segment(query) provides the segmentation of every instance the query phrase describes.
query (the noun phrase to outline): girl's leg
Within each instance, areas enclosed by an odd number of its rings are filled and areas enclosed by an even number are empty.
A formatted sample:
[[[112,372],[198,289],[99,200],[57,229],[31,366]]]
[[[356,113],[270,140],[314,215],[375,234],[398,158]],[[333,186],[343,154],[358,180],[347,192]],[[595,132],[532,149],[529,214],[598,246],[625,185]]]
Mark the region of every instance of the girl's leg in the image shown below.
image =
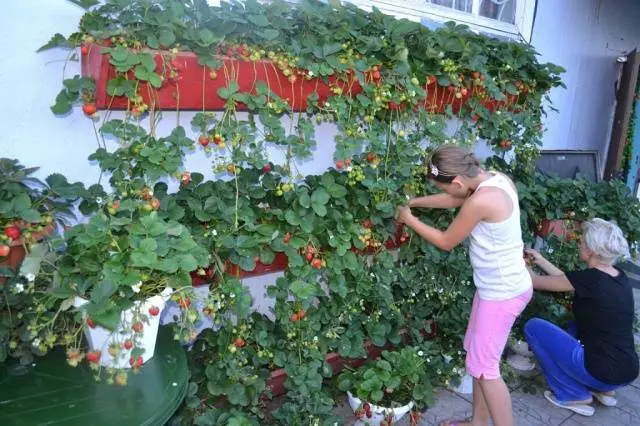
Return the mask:
[[[513,299],[505,301],[488,301],[478,298],[474,301],[475,315],[473,323],[469,325],[474,334],[468,336],[466,366],[467,372],[476,379],[477,387],[481,389],[483,398],[474,399],[474,415],[481,416],[477,420],[479,425],[485,421],[487,410],[495,426],[513,426],[513,420],[511,399],[508,388],[500,376],[499,365],[511,329],[516,318],[524,309],[531,298],[531,290],[522,295]]]
[[[452,421],[444,422],[440,425],[447,426],[454,424],[457,426],[489,426],[490,422],[491,416],[484,394],[482,387],[480,384],[479,380],[474,378],[473,381],[473,398],[472,419],[465,421]]]
[[[579,353],[584,351],[579,342],[572,336],[560,328],[545,320],[535,318],[528,321],[525,326],[524,331],[527,341],[531,349],[535,354],[551,390],[554,394],[558,401],[572,403],[591,403],[591,393],[585,383],[585,374],[584,363]]]
[[[480,378],[478,381],[483,392],[494,426],[512,426],[513,424],[512,402],[509,390],[506,384],[501,377],[493,379]]]

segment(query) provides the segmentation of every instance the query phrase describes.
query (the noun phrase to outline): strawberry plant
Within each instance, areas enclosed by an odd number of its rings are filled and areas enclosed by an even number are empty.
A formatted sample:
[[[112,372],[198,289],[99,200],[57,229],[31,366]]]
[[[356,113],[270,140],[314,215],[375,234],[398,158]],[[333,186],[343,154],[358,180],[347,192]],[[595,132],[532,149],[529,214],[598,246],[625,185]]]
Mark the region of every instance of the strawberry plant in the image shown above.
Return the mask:
[[[406,405],[412,401],[422,407],[433,403],[433,391],[429,375],[429,369],[425,359],[436,354],[431,351],[426,352],[420,347],[407,346],[397,351],[383,351],[381,359],[371,361],[354,371],[348,370],[340,374],[338,380],[340,389],[344,391],[350,391],[363,402],[363,409],[361,418],[371,417],[366,408],[370,403],[390,409]]]
[[[394,211],[408,198],[435,190],[424,178],[424,163],[434,146],[487,140],[499,158],[513,150],[517,169],[530,177],[541,138],[542,101],[551,88],[561,86],[559,67],[539,63],[531,46],[485,38],[452,23],[434,31],[415,23],[336,3],[305,0],[293,5],[285,1],[228,3],[213,8],[203,1],[161,0],[152,3],[133,0],[109,0],[99,5],[89,1],[77,33],[66,38],[58,34],[44,47],[66,47],[84,63],[85,74],[67,79],[51,111],[61,115],[78,105],[96,124],[99,148],[91,157],[110,178],[111,191],[94,187],[79,206],[84,213],[99,211],[88,223],[69,232],[53,294],[63,302],[76,293],[91,299],[86,309],[92,325],[114,325],[116,312],[170,285],[177,290],[174,300],[181,310],[176,337],[192,343],[199,315],[209,316],[217,329],[194,343],[203,365],[188,405],[204,425],[225,417],[206,407],[225,403],[235,415],[284,424],[323,424],[333,421],[331,396],[327,385],[334,368],[325,358],[331,351],[348,360],[366,358],[370,349],[411,342],[430,354],[420,359],[430,375],[420,377],[416,400],[427,401],[427,383],[447,383],[460,375],[461,343],[472,293],[466,247],[443,254],[394,222]],[[275,300],[270,319],[255,315],[247,318],[251,302],[246,288],[229,271],[252,271],[284,254],[288,268],[266,292]],[[315,132],[319,124],[335,127],[333,166],[319,175],[303,176],[300,166],[328,144]],[[269,395],[268,372],[284,368],[287,400],[269,419],[262,418],[261,395]],[[454,217],[451,211],[420,212],[423,220],[443,229]],[[210,293],[199,313],[189,287],[191,283],[210,283]],[[198,100],[189,128],[181,126],[180,110],[184,99]],[[185,170],[186,153],[210,160],[210,170]],[[90,76],[91,61],[98,61],[113,71],[109,78]],[[152,307],[141,312],[133,331],[144,333],[146,318],[156,318]],[[439,325],[433,355],[424,340],[435,321]],[[123,120],[99,110],[126,109]],[[272,152],[283,153],[281,162],[269,157]],[[450,118],[458,121],[455,131],[448,130]],[[116,149],[107,149],[106,140],[117,142]],[[174,178],[179,188],[173,192],[168,184]],[[116,374],[115,383],[126,381],[126,376]],[[85,354],[72,352],[74,362]],[[135,338],[122,343],[134,347]]]

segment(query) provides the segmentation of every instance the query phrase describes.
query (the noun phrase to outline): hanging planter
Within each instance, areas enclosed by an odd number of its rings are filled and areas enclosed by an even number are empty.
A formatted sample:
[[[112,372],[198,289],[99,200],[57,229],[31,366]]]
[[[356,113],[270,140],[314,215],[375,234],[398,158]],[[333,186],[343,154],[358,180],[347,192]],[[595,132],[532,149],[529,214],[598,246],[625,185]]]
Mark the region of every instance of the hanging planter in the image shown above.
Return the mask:
[[[98,363],[103,367],[123,369],[139,368],[153,357],[154,353],[160,320],[160,315],[173,291],[167,287],[160,295],[153,296],[142,302],[137,300],[131,308],[121,312],[120,321],[114,330],[109,330],[94,323],[87,314],[83,312],[83,317],[86,324],[85,334],[90,350],[87,354],[87,360],[91,363]],[[82,297],[75,297],[74,306],[79,309],[90,302]]]
[[[273,93],[288,103],[293,111],[306,111],[310,94],[317,93],[320,101],[325,100],[339,88],[342,94],[355,96],[363,89],[355,78],[345,81],[341,80],[334,75],[328,77],[326,82],[316,77],[310,78],[300,70],[293,70],[294,74],[287,76],[271,61],[267,60],[252,61],[220,56],[221,66],[215,69],[199,64],[197,55],[192,52],[179,52],[174,54],[168,51],[150,51],[156,66],[155,71],[162,79],[155,84],[160,88],[155,88],[146,82],[138,81],[137,93],[145,104],[160,110],[224,110],[227,100],[219,95],[218,91],[227,87],[232,80],[238,84],[238,92],[255,94],[258,81],[265,83]],[[81,67],[83,77],[91,77],[95,82],[95,106],[99,109],[128,109],[131,105],[126,96],[113,96],[109,94],[110,82],[118,77],[115,66],[111,62],[111,55],[103,52],[104,47],[96,44],[88,44],[83,51]],[[126,74],[128,80],[136,80],[136,75],[132,70]],[[247,105],[238,103],[235,110],[247,110]]]

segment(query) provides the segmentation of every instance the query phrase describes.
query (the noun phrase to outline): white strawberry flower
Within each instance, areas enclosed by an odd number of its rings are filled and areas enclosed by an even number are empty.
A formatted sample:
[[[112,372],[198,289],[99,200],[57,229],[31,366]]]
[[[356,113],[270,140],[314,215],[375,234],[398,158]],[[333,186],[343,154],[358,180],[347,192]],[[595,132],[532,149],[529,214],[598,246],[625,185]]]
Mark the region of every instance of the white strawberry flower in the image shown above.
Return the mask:
[[[131,286],[132,291],[135,293],[139,293],[141,290],[142,281],[140,281],[134,285]]]
[[[15,289],[16,293],[20,293],[24,292],[24,285],[22,283],[18,283],[15,285]]]

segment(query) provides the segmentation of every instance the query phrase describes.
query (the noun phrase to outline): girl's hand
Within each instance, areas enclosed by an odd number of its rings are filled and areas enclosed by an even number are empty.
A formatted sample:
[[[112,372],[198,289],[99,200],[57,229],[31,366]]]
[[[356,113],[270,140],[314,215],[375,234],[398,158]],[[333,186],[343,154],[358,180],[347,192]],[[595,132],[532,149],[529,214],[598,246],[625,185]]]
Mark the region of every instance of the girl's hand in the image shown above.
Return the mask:
[[[413,216],[411,212],[411,208],[408,206],[402,206],[397,208],[396,217],[396,221],[400,223],[406,223],[413,218]]]
[[[532,249],[525,249],[525,259],[530,262],[534,264],[539,265],[545,260],[543,256],[537,251]]]

